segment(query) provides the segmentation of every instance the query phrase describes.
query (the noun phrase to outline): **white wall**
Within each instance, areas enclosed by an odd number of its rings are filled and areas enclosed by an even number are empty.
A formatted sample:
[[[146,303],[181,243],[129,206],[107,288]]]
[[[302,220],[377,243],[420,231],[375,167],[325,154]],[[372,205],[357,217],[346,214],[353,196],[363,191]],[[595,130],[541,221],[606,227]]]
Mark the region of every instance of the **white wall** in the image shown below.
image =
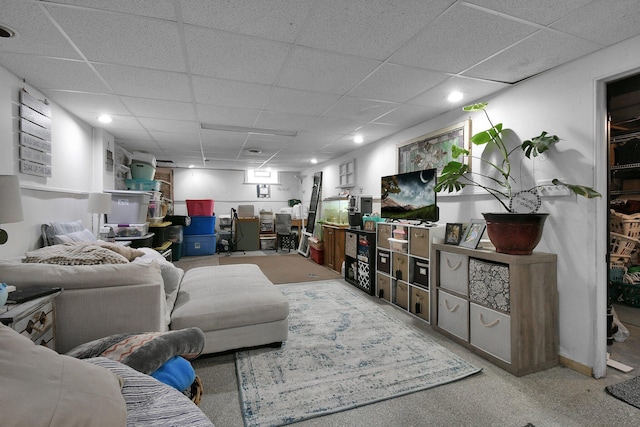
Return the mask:
[[[177,168],[174,171],[174,214],[179,215],[187,215],[187,210],[185,200],[190,199],[214,199],[214,212],[218,215],[229,215],[232,208],[237,209],[238,205],[253,205],[257,216],[262,209],[276,213],[283,207],[288,207],[288,200],[302,198],[300,181],[295,173],[279,172],[280,185],[270,185],[270,198],[258,198],[256,184],[245,184],[245,171]]]
[[[18,78],[0,66],[0,154],[0,174],[10,174],[19,175],[21,185],[24,220],[18,223],[0,225],[9,235],[9,241],[0,247],[0,257],[21,255],[26,251],[38,248],[40,244],[40,223],[57,220],[62,221],[80,219],[90,228],[91,224],[91,216],[87,212],[87,193],[93,189],[94,169],[93,157],[94,153],[92,128],[79,120],[54,104],[51,104],[52,116],[52,178],[45,178],[19,173],[18,151],[19,131],[19,91],[24,88],[37,99],[46,98],[34,88],[25,84]]]
[[[491,99],[488,111],[491,117],[514,131],[513,137],[520,141],[539,134],[543,129],[563,139],[548,157],[528,164],[521,177],[516,171],[515,176],[528,184],[522,189],[528,189],[538,180],[557,177],[572,182],[596,187],[602,194],[606,194],[606,152],[605,113],[602,86],[603,82],[622,75],[637,72],[640,68],[640,37],[636,37],[521,83],[501,92]],[[605,310],[608,267],[605,261],[608,239],[606,233],[607,209],[606,198],[591,200],[571,196],[543,200],[541,211],[550,213],[541,242],[536,250],[558,254],[558,270],[560,355],[592,368],[596,377],[604,376],[606,369]],[[303,183],[303,203],[309,204],[313,173],[323,171],[323,197],[327,197],[336,185],[339,162],[356,157],[356,186],[353,192],[370,193],[379,198],[379,177],[397,172],[396,157],[397,144],[437,130],[468,118],[459,108],[377,143],[368,145],[342,158],[302,171],[306,177]],[[464,195],[438,194],[441,222],[466,222],[472,218],[481,218],[481,212],[501,210],[494,199],[465,190]],[[473,129],[477,132],[488,128],[481,114],[471,115]],[[484,100],[466,100],[471,103]],[[479,167],[478,161],[472,167]]]

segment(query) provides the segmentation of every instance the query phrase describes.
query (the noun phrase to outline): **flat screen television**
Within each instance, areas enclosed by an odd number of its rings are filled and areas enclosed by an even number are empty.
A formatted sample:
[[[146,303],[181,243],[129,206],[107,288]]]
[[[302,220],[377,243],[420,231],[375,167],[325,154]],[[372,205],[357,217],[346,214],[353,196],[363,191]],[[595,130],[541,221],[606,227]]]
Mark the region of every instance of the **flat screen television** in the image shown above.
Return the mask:
[[[385,218],[411,220],[421,220],[435,223],[439,218],[435,189],[437,173],[436,168],[381,177],[381,216]]]

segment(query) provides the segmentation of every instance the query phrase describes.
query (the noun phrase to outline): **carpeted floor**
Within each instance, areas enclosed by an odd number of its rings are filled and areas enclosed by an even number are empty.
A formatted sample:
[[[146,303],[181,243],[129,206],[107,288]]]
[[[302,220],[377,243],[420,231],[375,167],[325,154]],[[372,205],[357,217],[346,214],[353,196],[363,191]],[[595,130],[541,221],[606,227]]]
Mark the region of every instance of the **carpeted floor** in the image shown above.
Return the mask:
[[[244,264],[246,263],[258,265],[265,275],[275,284],[295,283],[299,282],[337,279],[341,277],[340,273],[318,264],[310,259],[300,255],[291,253],[290,255],[274,256],[254,256],[222,257],[219,260],[220,265],[237,264]]]
[[[424,334],[394,318],[365,299],[360,291],[347,289],[336,281],[324,281],[320,287],[314,283],[283,285],[278,287],[290,301],[290,319],[289,338],[280,349],[255,349],[236,353],[236,362],[245,426],[267,426],[284,425],[357,407],[453,382],[477,373],[481,370],[441,346]]]
[[[636,377],[618,384],[608,386],[604,389],[611,395],[635,407],[640,409],[640,377]]]

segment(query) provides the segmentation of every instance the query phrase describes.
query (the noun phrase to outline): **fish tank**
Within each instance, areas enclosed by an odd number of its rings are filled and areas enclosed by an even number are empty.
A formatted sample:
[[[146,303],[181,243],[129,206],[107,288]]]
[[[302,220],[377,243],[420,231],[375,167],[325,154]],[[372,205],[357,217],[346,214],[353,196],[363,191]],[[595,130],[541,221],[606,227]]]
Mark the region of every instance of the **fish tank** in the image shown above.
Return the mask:
[[[326,198],[322,200],[322,210],[321,221],[325,224],[331,225],[348,226],[349,224],[349,211],[350,197],[348,196],[335,196]]]

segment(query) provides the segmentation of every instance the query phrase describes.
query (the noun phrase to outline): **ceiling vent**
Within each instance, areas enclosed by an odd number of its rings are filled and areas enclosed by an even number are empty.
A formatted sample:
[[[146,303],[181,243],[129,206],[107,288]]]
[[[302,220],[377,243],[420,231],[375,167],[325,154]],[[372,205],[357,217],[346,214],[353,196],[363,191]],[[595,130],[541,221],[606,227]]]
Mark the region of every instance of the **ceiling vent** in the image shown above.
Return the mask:
[[[262,154],[262,150],[257,148],[248,148],[250,149],[246,149],[246,153],[250,155],[255,155]]]
[[[12,38],[16,36],[17,34],[16,32],[7,26],[3,25],[5,24],[0,24],[0,38]]]

